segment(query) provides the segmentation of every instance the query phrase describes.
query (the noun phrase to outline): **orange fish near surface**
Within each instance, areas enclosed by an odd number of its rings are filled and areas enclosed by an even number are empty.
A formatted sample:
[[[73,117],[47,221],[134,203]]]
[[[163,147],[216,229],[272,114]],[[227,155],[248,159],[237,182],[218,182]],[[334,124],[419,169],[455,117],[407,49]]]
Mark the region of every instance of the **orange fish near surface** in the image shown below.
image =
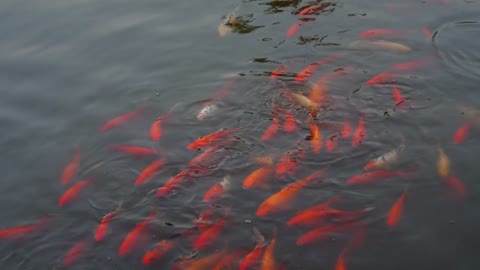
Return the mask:
[[[390,210],[387,218],[386,223],[389,227],[393,227],[398,224],[403,213],[404,206],[406,199],[406,193],[405,190],[395,203]]]
[[[277,163],[275,174],[278,177],[284,176],[288,174],[292,175],[296,172],[297,160],[295,156],[294,155],[293,151],[288,151],[283,155]]]
[[[395,103],[395,106],[398,106],[402,104],[405,100],[402,96],[401,92],[398,87],[394,86],[393,89],[393,99]]]
[[[243,256],[246,252],[247,251],[242,250],[238,250],[227,255],[221,260],[213,267],[213,270],[217,270],[232,269],[233,265],[235,264],[239,257]]]
[[[165,255],[167,253],[174,247],[174,242],[169,240],[162,240],[154,245],[154,247],[150,250],[146,252],[142,259],[142,264],[147,265],[151,265],[156,263],[160,261]]]
[[[105,237],[108,231],[108,225],[111,220],[117,215],[117,211],[113,211],[104,216],[99,225],[95,231],[95,233],[94,237],[97,242],[103,240]]]
[[[390,83],[395,81],[395,75],[391,73],[385,72],[386,73],[381,73],[375,76],[368,80],[365,84],[369,86],[380,84],[385,84]]]
[[[93,178],[88,178],[90,179],[83,180],[77,183],[65,192],[61,197],[58,202],[58,205],[62,207],[76,199],[80,193],[82,191],[89,185],[93,182]]]
[[[272,240],[271,240],[264,253],[261,265],[261,270],[277,270],[279,266],[276,261],[275,258],[274,253],[276,241],[277,234],[277,230],[276,227],[274,227]]]
[[[193,248],[197,250],[201,250],[209,247],[213,245],[216,240],[217,240],[224,229],[226,224],[226,217],[221,217],[223,218],[219,218],[215,224],[206,230],[198,237],[194,243]]]
[[[79,242],[78,242],[71,247],[68,251],[65,257],[64,262],[64,266],[67,267],[71,266],[78,261],[78,260],[85,251],[87,246],[88,242],[87,240],[83,240]]]
[[[113,150],[124,152],[130,154],[134,156],[147,156],[156,155],[157,151],[153,149],[145,147],[134,146],[130,145],[113,145],[109,147]]]
[[[145,105],[142,105],[140,108],[132,112],[126,113],[108,121],[100,128],[100,132],[105,132],[113,128],[114,128],[118,127],[122,125],[126,122],[136,117],[142,113],[143,113],[144,109],[145,109]]]
[[[458,129],[457,130],[454,135],[453,142],[456,144],[458,144],[464,141],[465,141],[466,138],[468,134],[471,124],[468,122],[464,124]]]
[[[80,154],[77,148],[75,155],[71,161],[65,168],[62,174],[61,181],[62,184],[65,185],[69,183],[78,173],[78,169],[80,160]]]
[[[298,31],[302,21],[301,20],[297,20],[294,24],[292,24],[288,30],[286,36],[288,37],[286,38],[290,38],[297,34]]]
[[[306,233],[298,238],[296,244],[299,246],[310,244],[321,241],[327,239],[330,233],[332,233],[342,231],[349,229],[354,225],[350,223],[336,224],[334,223],[332,224],[325,225],[313,230]]]
[[[260,217],[266,216],[271,214],[287,210],[292,208],[293,204],[297,197],[300,191],[307,185],[313,181],[318,179],[322,177],[325,173],[327,169],[323,169],[313,173],[305,178],[297,181],[289,185],[265,200],[257,209],[256,215]]]
[[[228,176],[227,176],[219,183],[214,184],[205,194],[203,198],[203,202],[207,202],[219,199],[224,196],[225,192],[227,192],[230,190],[231,184],[230,180]]]
[[[173,269],[176,270],[212,270],[218,262],[227,255],[227,248],[223,248],[223,249],[219,251],[205,257],[201,258],[197,260],[188,262],[181,266],[175,265]],[[181,262],[180,265],[182,264]]]
[[[277,133],[280,128],[280,123],[278,118],[277,117],[273,117],[273,120],[271,124],[267,128],[263,134],[261,138],[262,141],[267,141],[273,138]]]
[[[422,60],[418,60],[414,61],[401,63],[394,65],[389,69],[393,70],[412,70],[424,67],[428,65],[432,61]]]
[[[207,168],[199,167],[190,167],[185,169],[180,172],[175,176],[169,179],[162,187],[158,189],[156,195],[157,197],[161,197],[166,195],[173,191],[173,189],[181,183],[185,178],[196,175],[205,173],[208,169]]]
[[[401,36],[403,33],[404,32],[399,30],[385,29],[372,29],[360,33],[359,36],[359,37],[364,38],[381,38],[387,36]]]
[[[21,225],[10,228],[0,230],[0,240],[9,239],[20,237],[34,232],[42,228],[47,220],[52,217],[50,216],[52,215],[48,215],[38,220],[35,224],[29,225]]]
[[[344,249],[339,255],[337,260],[335,270],[347,270],[346,264],[345,261],[345,254],[346,250]]]
[[[150,128],[150,136],[153,141],[159,141],[161,138],[163,134],[163,127],[162,127],[165,121],[169,119],[173,114],[173,112],[169,112],[164,115],[157,118],[152,124]]]
[[[310,142],[312,149],[315,153],[320,153],[322,146],[322,134],[321,134],[319,129],[318,126],[309,119],[308,118],[307,122],[309,126],[311,131],[310,138]]]
[[[277,105],[273,104],[273,108],[277,113],[281,115],[285,118],[284,127],[284,131],[288,133],[290,133],[295,132],[297,128],[296,123],[296,121],[294,115],[288,110],[281,107]]]
[[[358,218],[364,215],[374,208],[366,208],[361,210],[355,211],[347,211],[332,209],[324,208],[318,208],[308,209],[295,216],[288,221],[288,226],[299,225],[308,226],[312,226],[317,225],[321,222],[327,219],[332,219],[337,220],[346,221]]]
[[[212,145],[213,143],[225,138],[225,137],[230,136],[236,133],[240,130],[240,128],[236,128],[234,129],[222,129],[206,136],[200,138],[189,144],[187,147],[188,150],[194,150],[200,148],[204,148],[204,147]]]
[[[248,253],[240,263],[239,268],[239,270],[245,270],[254,269],[256,265],[260,262],[261,259],[266,246],[265,240],[264,238],[256,228],[254,228],[254,231],[257,237],[257,243],[254,249]]]
[[[261,188],[265,189],[269,187],[267,181],[272,177],[274,173],[274,169],[270,167],[263,167],[256,170],[250,174],[246,177],[243,183],[243,188],[248,189],[257,188]]]
[[[358,147],[364,140],[366,135],[366,131],[365,124],[364,115],[362,114],[359,121],[358,125],[353,135],[352,142],[353,147]]]
[[[126,255],[142,245],[144,245],[148,240],[148,235],[145,235],[149,224],[153,221],[155,217],[155,213],[152,213],[148,218],[141,222],[136,225],[127,235],[124,239],[118,251],[118,255],[122,257]]]
[[[142,184],[161,169],[165,163],[165,158],[164,158],[157,160],[152,163],[144,169],[136,179],[135,181],[135,185],[138,186]]]
[[[338,143],[338,135],[336,134],[331,134],[333,135],[328,136],[326,140],[325,139],[325,143],[327,151],[328,152],[330,153],[337,147]]]
[[[348,185],[361,184],[369,184],[374,183],[383,179],[393,177],[407,175],[415,171],[416,169],[417,168],[412,168],[410,169],[398,171],[388,171],[382,170],[370,172],[355,176],[348,179],[347,182]]]
[[[334,54],[309,65],[297,74],[295,78],[295,81],[299,83],[304,81],[308,79],[318,68],[333,61],[339,57],[341,56],[338,54]]]

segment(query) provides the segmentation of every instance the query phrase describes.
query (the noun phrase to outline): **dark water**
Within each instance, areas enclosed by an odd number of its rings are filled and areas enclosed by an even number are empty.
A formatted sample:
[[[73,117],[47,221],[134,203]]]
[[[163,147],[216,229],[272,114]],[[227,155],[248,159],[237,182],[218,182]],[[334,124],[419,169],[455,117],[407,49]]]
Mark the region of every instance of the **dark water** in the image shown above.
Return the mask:
[[[229,211],[226,229],[212,248],[200,251],[195,258],[206,256],[227,244],[230,251],[242,249],[251,250],[255,245],[254,226],[270,241],[274,226],[278,230],[275,258],[289,269],[334,269],[338,255],[350,240],[351,233],[334,234],[329,240],[298,248],[294,241],[309,228],[289,228],[284,225],[296,212],[339,195],[345,200],[337,207],[346,211],[374,207],[360,222],[366,225],[366,238],[362,246],[346,254],[347,269],[478,269],[480,203],[477,162],[479,126],[474,124],[466,141],[455,146],[452,141],[455,131],[469,119],[460,106],[479,108],[480,56],[479,1],[338,1],[327,3],[324,10],[306,18],[295,37],[287,38],[286,32],[299,18],[296,13],[317,1],[53,1],[14,1],[0,2],[0,81],[1,97],[0,126],[3,131],[0,139],[2,179],[0,183],[0,228],[33,223],[48,214],[55,214],[40,230],[12,239],[2,239],[0,243],[0,269],[62,269],[66,252],[77,242],[87,240],[87,248],[71,269],[170,269],[176,260],[191,254],[192,249],[182,231],[193,228],[195,218],[211,204],[202,202],[203,193],[228,174],[232,179],[232,190],[214,204],[218,217]],[[317,123],[330,123],[329,128],[321,129],[324,136],[338,133],[338,127],[347,119],[355,128],[361,115],[365,116],[367,135],[360,147],[352,148],[350,141],[341,141],[333,152],[309,153],[299,164],[295,175],[282,180],[273,180],[269,190],[244,190],[242,180],[259,166],[252,161],[254,157],[272,154],[278,158],[284,152],[296,149],[297,142],[309,150],[307,111],[286,101],[282,91],[287,88],[308,94],[313,83],[323,75],[348,65],[349,71],[331,82],[328,89],[328,101],[319,113]],[[155,190],[183,169],[196,154],[184,147],[195,139],[223,128],[243,127],[234,144],[223,150],[222,159],[214,160],[206,172],[164,198],[155,198]],[[370,160],[402,144],[406,144],[400,160],[392,170],[419,168],[409,177],[398,177],[370,185],[348,186],[345,180],[364,171],[362,167]],[[263,218],[256,217],[255,212],[261,202],[288,184],[324,167],[330,167],[323,183],[314,183],[303,189],[291,210]],[[129,144],[164,149],[167,161],[163,169],[141,187],[135,187],[134,182],[139,173],[158,157],[136,158],[108,149],[111,144]],[[380,28],[399,30],[402,34],[383,38],[411,47],[410,52],[352,48],[351,44],[363,31]],[[428,66],[399,72],[396,82],[406,100],[401,106],[394,106],[391,84],[366,86],[364,82],[395,64],[433,58]],[[297,116],[299,130],[291,135],[283,132],[266,144],[259,139],[271,120],[272,102],[282,104]],[[151,213],[157,213],[155,220],[148,226],[148,242],[126,256],[118,256],[118,249],[127,233]],[[466,197],[451,196],[451,189],[436,172],[437,147],[442,147],[451,161],[451,174],[461,179],[466,188]],[[140,261],[144,253],[161,239],[179,240],[174,249],[155,266],[143,266]],[[208,120],[198,121],[195,115],[232,77],[237,79],[223,99],[218,113]],[[343,54],[340,58],[318,69],[308,82],[298,84],[293,81],[295,74],[311,63],[334,54]],[[59,208],[57,199],[73,184],[91,176],[95,179],[71,205]],[[390,229],[384,224],[388,210],[406,188],[408,193],[403,216],[398,225]],[[107,120],[139,108],[143,103],[145,108],[142,114],[118,128],[100,134],[99,129]],[[104,215],[119,208],[124,212],[110,223],[110,230],[103,242],[95,243],[92,233]],[[81,157],[79,174],[67,187],[60,184],[61,171],[71,161],[78,146]],[[165,133],[159,143],[150,141],[148,133],[152,121],[171,110],[174,115],[165,123]],[[226,37],[219,37],[217,27],[233,10],[240,22]],[[285,75],[272,80],[269,73],[283,63],[290,68]],[[434,36],[427,38],[420,30],[427,27]]]

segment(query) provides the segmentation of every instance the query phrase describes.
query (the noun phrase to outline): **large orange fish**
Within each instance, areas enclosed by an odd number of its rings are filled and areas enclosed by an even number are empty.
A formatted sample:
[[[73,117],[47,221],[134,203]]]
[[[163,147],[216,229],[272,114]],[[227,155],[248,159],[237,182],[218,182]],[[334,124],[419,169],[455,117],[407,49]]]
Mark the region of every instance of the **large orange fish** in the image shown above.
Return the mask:
[[[119,116],[108,121],[100,128],[100,132],[105,132],[113,128],[119,127],[129,120],[130,120],[136,117],[142,113],[143,113],[144,109],[145,109],[145,105],[143,104],[140,108],[132,112],[126,113]]]
[[[117,216],[118,212],[119,211],[112,211],[104,216],[101,221],[99,225],[95,231],[95,233],[94,237],[97,242],[103,240],[105,237],[108,231],[108,227],[109,223],[113,218]]]
[[[272,167],[266,166],[258,169],[249,174],[245,179],[243,183],[243,188],[248,189],[257,188],[261,188],[265,189],[269,187],[268,182],[269,179],[271,179],[274,173],[274,169]]]
[[[142,156],[147,156],[156,155],[157,151],[156,150],[151,148],[143,147],[128,145],[112,145],[111,144],[110,149],[127,153],[132,155],[141,157]]]
[[[174,242],[169,240],[160,240],[162,241],[156,243],[153,247],[153,248],[146,252],[142,259],[142,264],[147,265],[151,265],[156,263],[160,261],[174,246]]]
[[[313,173],[305,178],[297,181],[289,185],[265,200],[257,209],[256,215],[260,217],[266,216],[271,214],[287,210],[292,208],[293,204],[299,193],[304,187],[313,181],[317,180],[323,176],[327,169],[323,169]]]
[[[80,153],[78,149],[77,149],[75,155],[71,161],[65,168],[62,174],[61,181],[62,184],[65,185],[69,183],[73,178],[77,176],[80,159]]]
[[[311,100],[316,103],[317,106],[321,106],[325,101],[327,96],[327,92],[329,87],[330,82],[337,77],[343,75],[347,73],[347,71],[351,69],[351,67],[347,67],[343,68],[339,68],[334,71],[327,74],[318,79],[313,86],[310,92],[309,96],[310,100]]]
[[[322,4],[317,4],[306,7],[299,11],[297,15],[304,15],[302,16],[309,15],[314,15],[318,12],[324,9],[329,6],[330,6],[330,3],[320,3]]]
[[[232,135],[236,133],[240,130],[240,128],[236,128],[234,129],[222,129],[206,136],[200,138],[189,144],[187,147],[188,150],[193,150],[206,147],[212,145],[213,143]]]
[[[309,65],[301,71],[296,75],[295,80],[296,81],[300,83],[306,80],[320,67],[331,62],[341,56],[340,54],[336,54],[329,56],[320,60]]]
[[[369,86],[380,84],[384,84],[391,83],[395,81],[395,75],[391,73],[387,72],[383,73],[381,73],[375,76],[368,80],[365,84]]]
[[[389,227],[393,227],[398,224],[403,213],[404,206],[406,199],[406,192],[405,190],[397,200],[389,211],[387,218],[386,223]]]
[[[159,141],[161,138],[163,134],[163,126],[164,122],[170,118],[173,114],[173,112],[169,112],[157,118],[152,124],[150,128],[150,136],[153,141]]]
[[[383,179],[388,178],[407,175],[415,171],[416,171],[417,168],[411,168],[411,169],[395,171],[389,171],[381,170],[377,171],[369,172],[349,178],[347,181],[348,186],[349,185],[360,184],[369,184],[374,183]]]
[[[76,199],[81,192],[82,191],[89,185],[93,182],[93,178],[89,178],[81,181],[77,183],[65,192],[60,198],[58,202],[58,205],[62,207]]]
[[[331,153],[337,146],[338,144],[338,134],[333,134],[329,136],[328,136],[325,141],[325,144],[327,152]]]
[[[277,270],[278,265],[275,259],[274,253],[277,235],[277,230],[274,226],[272,239],[266,249],[263,255],[263,258],[261,264],[261,270]]]
[[[256,234],[257,242],[257,243],[253,250],[250,251],[243,259],[240,263],[239,268],[239,270],[244,270],[255,269],[255,267],[260,261],[264,252],[266,245],[265,240],[263,236],[255,227],[254,229],[254,233]]]
[[[333,219],[337,221],[346,221],[355,219],[360,217],[371,211],[374,208],[367,208],[356,211],[347,211],[332,209],[324,208],[318,209],[308,209],[295,216],[288,221],[287,225],[290,226],[298,225],[307,226],[314,226],[328,219]]]
[[[353,147],[358,147],[364,140],[366,135],[366,131],[365,124],[364,115],[362,114],[359,121],[358,125],[353,135],[352,142]]]
[[[152,163],[144,169],[136,179],[135,181],[135,185],[138,186],[142,184],[150,178],[156,173],[164,166],[165,162],[165,158],[164,158],[157,160]]]
[[[412,70],[424,67],[430,64],[431,62],[431,60],[415,60],[417,61],[413,61],[396,64],[390,67],[391,70]]]
[[[64,260],[64,266],[67,267],[71,266],[78,261],[81,256],[82,256],[86,249],[88,242],[87,240],[84,240],[80,241],[75,244],[68,250]]]
[[[277,117],[273,117],[272,123],[269,125],[263,134],[261,138],[262,141],[267,141],[274,137],[276,135],[280,128],[280,122],[278,118]]]
[[[124,256],[143,245],[148,241],[148,236],[146,233],[149,225],[154,219],[156,215],[155,213],[151,213],[149,217],[148,217],[143,221],[137,224],[127,235],[124,239],[118,251],[118,255],[123,257]]]
[[[312,149],[315,153],[320,153],[322,146],[322,135],[317,125],[314,123],[308,118],[307,122],[309,126],[311,131],[310,136],[310,142]]]
[[[385,29],[371,29],[360,33],[359,36],[359,37],[364,38],[380,38],[388,36],[401,36],[403,33],[404,32],[399,30]]]
[[[52,215],[48,215],[40,219],[35,223],[30,225],[21,225],[10,228],[0,230],[0,240],[16,238],[24,236],[34,232],[42,228],[46,222],[46,221],[52,217]]]
[[[287,38],[290,38],[296,35],[298,31],[300,26],[301,26],[302,20],[298,20],[293,24],[291,25],[287,31],[287,35],[286,33]]]
[[[226,217],[222,217],[217,220],[215,224],[206,230],[198,237],[194,243],[193,248],[197,250],[201,250],[209,247],[213,245],[216,240],[217,240],[224,229],[226,224]]]
[[[219,199],[223,197],[226,191],[227,193],[231,188],[231,183],[230,179],[227,175],[222,181],[213,185],[205,194],[203,198],[203,202],[207,202]]]
[[[459,128],[457,130],[454,135],[453,142],[456,144],[458,144],[464,141],[466,138],[468,134],[471,124],[470,122],[467,122],[464,124]]]

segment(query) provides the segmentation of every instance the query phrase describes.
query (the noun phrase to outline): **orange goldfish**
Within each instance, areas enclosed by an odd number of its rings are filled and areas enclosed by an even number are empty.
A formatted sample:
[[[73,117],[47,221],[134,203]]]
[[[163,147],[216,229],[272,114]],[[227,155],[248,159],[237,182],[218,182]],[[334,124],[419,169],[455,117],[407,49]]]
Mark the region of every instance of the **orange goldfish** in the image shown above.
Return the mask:
[[[393,99],[395,103],[395,106],[398,106],[402,104],[405,100],[402,96],[402,95],[398,87],[394,86],[393,89]]]
[[[223,248],[222,250],[214,253],[205,257],[186,263],[187,264],[183,267],[179,268],[174,268],[175,270],[179,269],[186,270],[212,270],[212,269],[221,259],[227,255],[227,248]]]
[[[277,105],[273,104],[273,106],[274,110],[285,117],[284,127],[284,131],[288,133],[290,133],[295,132],[297,128],[296,123],[296,121],[294,115],[288,110],[281,107]]]
[[[359,123],[353,135],[352,142],[353,147],[358,147],[364,140],[366,135],[366,131],[365,124],[364,115],[362,114],[360,118]]]
[[[278,118],[277,117],[273,117],[273,121],[265,131],[262,136],[261,139],[263,141],[267,141],[271,139],[278,131],[280,127],[280,123]]]
[[[390,227],[394,227],[399,222],[401,217],[403,213],[403,210],[406,199],[406,192],[405,190],[395,203],[390,210],[387,217],[386,224]]]
[[[306,7],[300,11],[299,10],[298,15],[315,15],[315,13],[322,10],[330,5],[329,3],[320,3],[322,4],[318,4]]]
[[[337,259],[335,270],[347,270],[347,269],[345,261],[345,257],[346,249],[344,249],[339,255]]]
[[[48,215],[38,220],[35,224],[29,225],[21,225],[10,228],[0,230],[0,240],[4,239],[8,239],[20,237],[34,232],[40,229],[44,226],[45,222],[52,217],[52,215]]]
[[[289,38],[293,37],[297,33],[302,22],[301,20],[297,20],[294,24],[292,24],[288,30],[286,35],[288,39]]]
[[[197,250],[199,250],[207,248],[211,246],[217,240],[224,229],[226,224],[226,217],[221,217],[223,218],[219,218],[215,224],[206,230],[198,237],[194,243],[193,248]]]
[[[83,180],[77,183],[65,192],[61,197],[58,202],[58,205],[62,207],[76,199],[82,190],[84,190],[89,184],[93,183],[93,178],[88,178],[90,179]]]
[[[294,155],[293,151],[289,151],[282,155],[282,156],[277,163],[275,174],[278,177],[288,174],[292,175],[296,172],[297,160]]]
[[[316,225],[323,221],[327,219],[332,219],[344,221],[349,220],[355,219],[360,217],[371,211],[374,208],[366,208],[361,210],[355,211],[347,211],[332,209],[324,208],[326,207],[321,208],[317,206],[306,210],[295,216],[290,219],[287,224],[290,226],[298,225],[309,226]]]
[[[382,171],[384,170],[370,172],[355,176],[348,179],[347,182],[348,185],[359,184],[371,184],[383,179],[388,178],[399,176],[407,175],[416,170],[416,168],[412,168],[406,170],[396,171],[390,172],[392,171]]]
[[[142,184],[150,178],[162,168],[165,163],[165,158],[163,158],[158,160],[157,160],[152,163],[144,169],[136,179],[135,181],[135,185],[138,186]]]
[[[258,230],[258,229],[254,228],[254,232],[256,235],[257,239],[257,243],[254,249],[247,254],[240,263],[239,268],[241,270],[248,270],[254,268],[260,261],[262,257],[264,250],[266,246],[265,240],[263,236]]]
[[[78,169],[80,160],[80,154],[77,148],[76,154],[71,161],[65,168],[62,174],[61,181],[62,184],[65,185],[69,183],[78,173]]]
[[[213,270],[222,270],[226,268],[227,269],[232,269],[232,265],[237,261],[239,257],[243,256],[246,252],[247,251],[242,250],[238,250],[229,254],[228,254],[213,267]]]
[[[162,259],[174,246],[174,242],[169,240],[162,240],[154,245],[152,249],[146,252],[142,259],[142,264],[147,265],[155,264],[156,263]]]
[[[206,136],[200,138],[189,144],[187,147],[188,150],[194,150],[199,148],[203,148],[212,145],[214,141],[215,142],[219,140],[223,139],[228,136],[230,136],[236,133],[241,129],[238,128],[234,128],[236,129],[222,129]]]
[[[426,66],[432,62],[429,60],[415,60],[417,61],[413,61],[401,63],[391,66],[390,70],[411,70],[421,68]]]
[[[454,176],[445,176],[444,179],[445,183],[449,185],[453,190],[459,198],[463,199],[465,197],[466,193],[466,189],[462,181],[458,178]]]
[[[128,145],[113,145],[109,147],[113,150],[124,152],[136,156],[145,156],[156,155],[157,151],[153,149],[145,147],[134,146]]]
[[[318,126],[315,124],[309,119],[308,118],[307,122],[310,128],[311,132],[310,138],[310,142],[312,149],[315,153],[320,153],[322,146],[322,135],[319,130]]]
[[[331,62],[341,56],[340,54],[334,54],[311,64],[309,65],[297,74],[295,78],[295,81],[300,83],[306,80],[320,67]]]
[[[119,127],[129,120],[130,120],[136,117],[142,113],[143,113],[144,109],[145,109],[145,105],[142,105],[140,108],[132,112],[126,113],[119,116],[108,121],[100,128],[100,132],[105,132],[113,128]]]
[[[230,178],[227,176],[219,183],[214,184],[205,194],[203,198],[203,202],[208,202],[214,200],[216,200],[224,196],[224,193],[229,191],[231,187],[231,183]]]
[[[299,246],[310,244],[327,239],[330,233],[342,231],[349,229],[354,225],[350,223],[348,223],[338,224],[334,223],[332,224],[325,225],[311,231],[310,231],[303,235],[298,238],[296,244]]]
[[[64,262],[64,267],[68,267],[76,263],[83,253],[84,253],[87,246],[88,242],[87,240],[82,240],[73,245],[68,251],[65,257]]]
[[[272,166],[273,164],[273,157],[271,156],[259,156],[254,159],[256,163],[262,166]]]
[[[381,73],[373,77],[366,82],[366,85],[370,86],[373,85],[380,84],[384,84],[392,82],[394,82],[395,76],[395,75],[391,73],[385,72],[386,73]]]
[[[261,264],[261,270],[277,270],[278,265],[275,259],[274,252],[276,241],[277,234],[277,230],[274,226],[272,239],[266,249],[263,255],[263,258]]]
[[[158,189],[156,195],[157,197],[161,197],[166,195],[173,191],[174,187],[180,184],[184,179],[188,177],[197,175],[202,174],[208,171],[208,169],[207,168],[199,167],[190,167],[185,169],[180,172],[175,176],[169,179],[162,187]]]
[[[387,36],[397,36],[402,35],[403,31],[388,29],[372,29],[360,33],[359,36],[359,37],[364,38],[379,38]]]
[[[148,240],[148,236],[146,234],[147,228],[149,224],[153,221],[156,215],[153,212],[148,218],[141,222],[136,225],[127,235],[124,239],[118,251],[118,255],[123,257],[132,251],[140,246],[145,244]]]
[[[388,51],[398,53],[402,53],[409,52],[413,49],[405,45],[399,43],[382,40],[369,41],[367,40],[358,40],[351,43],[350,47],[354,48],[363,49],[368,49],[373,50],[380,49]]]
[[[466,138],[468,134],[471,124],[470,122],[467,122],[464,124],[459,128],[457,130],[454,135],[453,142],[456,144],[458,144],[464,141]]]
[[[243,183],[243,188],[247,189],[258,188],[268,188],[268,183],[267,185],[268,180],[272,177],[274,173],[274,169],[270,167],[263,167],[256,170],[250,174],[246,177]]]
[[[157,118],[152,124],[150,128],[150,136],[153,141],[159,141],[161,138],[163,134],[163,126],[164,122],[170,118],[173,114],[173,112],[169,112]]]
[[[450,161],[448,157],[444,151],[441,147],[437,147],[438,156],[437,167],[438,174],[443,177],[447,177],[450,173]]]
[[[348,121],[346,120],[344,120],[343,127],[341,134],[342,134],[342,138],[345,139],[345,140],[349,138],[352,132],[352,128]]]
[[[260,217],[266,216],[271,214],[287,210],[293,207],[293,204],[297,197],[299,193],[303,188],[314,180],[316,180],[322,177],[326,171],[326,169],[323,169],[313,173],[305,178],[297,181],[287,186],[267,199],[259,206],[257,210],[256,215]]]
[[[281,76],[285,76],[285,74],[289,68],[287,65],[280,65],[272,71],[270,77],[272,80],[276,79]]]
[[[108,224],[118,213],[118,211],[113,211],[104,216],[99,225],[95,231],[95,233],[94,237],[97,242],[103,240],[105,237],[108,231]]]

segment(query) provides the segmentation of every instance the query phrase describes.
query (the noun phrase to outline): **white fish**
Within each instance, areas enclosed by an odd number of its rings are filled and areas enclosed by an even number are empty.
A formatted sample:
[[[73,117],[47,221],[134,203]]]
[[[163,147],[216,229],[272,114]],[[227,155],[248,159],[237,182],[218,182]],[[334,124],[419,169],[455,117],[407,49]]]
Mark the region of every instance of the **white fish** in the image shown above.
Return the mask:
[[[217,103],[213,102],[209,102],[207,103],[206,103],[197,115],[196,118],[201,121],[214,116],[217,112],[219,109],[219,107]]]
[[[398,161],[399,154],[404,150],[405,146],[402,144],[400,147],[384,154],[374,159],[367,163],[364,167],[365,170],[377,169],[384,168],[393,164]]]

